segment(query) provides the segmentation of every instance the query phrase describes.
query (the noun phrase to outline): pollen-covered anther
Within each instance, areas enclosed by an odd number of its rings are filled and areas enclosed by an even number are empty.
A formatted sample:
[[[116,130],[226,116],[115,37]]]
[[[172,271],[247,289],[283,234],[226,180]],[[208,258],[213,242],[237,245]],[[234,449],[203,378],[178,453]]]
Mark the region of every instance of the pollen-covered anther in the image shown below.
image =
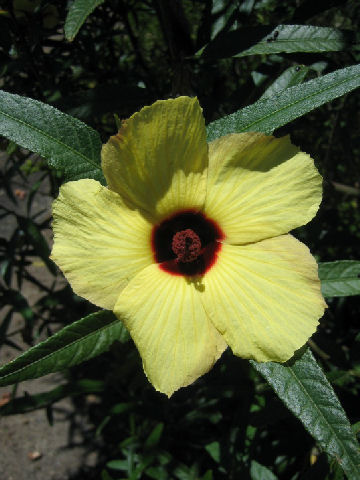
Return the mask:
[[[178,232],[173,236],[172,243],[172,251],[177,255],[176,262],[182,262],[187,263],[196,260],[201,253],[201,241],[198,235],[191,229],[187,229]]]

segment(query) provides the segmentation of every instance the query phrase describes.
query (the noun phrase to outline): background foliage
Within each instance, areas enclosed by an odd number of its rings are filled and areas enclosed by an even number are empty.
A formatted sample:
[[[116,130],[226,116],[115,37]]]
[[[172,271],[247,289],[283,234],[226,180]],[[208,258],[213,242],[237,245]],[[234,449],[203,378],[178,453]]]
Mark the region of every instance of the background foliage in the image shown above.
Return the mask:
[[[82,323],[70,326],[76,320],[90,314],[89,331],[99,320],[92,306],[74,295],[64,282],[60,289],[55,280],[60,274],[49,258],[49,210],[33,215],[32,204],[38,200],[44,184],[54,198],[63,179],[90,175],[100,179],[97,164],[100,146],[116,129],[113,113],[124,119],[154,99],[180,95],[198,95],[207,123],[260,101],[225,121],[251,131],[256,107],[259,113],[259,130],[273,132],[274,116],[267,122],[265,114],[302,96],[303,113],[332,99],[336,99],[297,119],[300,114],[278,121],[276,135],[291,134],[293,142],[312,155],[324,178],[324,200],[317,218],[294,234],[307,243],[322,264],[320,270],[329,307],[310,345],[342,403],[356,434],[360,430],[358,405],[360,368],[359,295],[360,186],[359,93],[345,94],[358,85],[359,73],[353,65],[360,62],[359,39],[360,8],[357,1],[288,1],[269,0],[221,1],[110,0],[102,1],[79,0],[75,2],[28,0],[6,1],[0,13],[0,87],[7,92],[39,100],[85,122],[101,135],[54,111],[50,124],[41,104],[28,102],[25,98],[0,96],[0,111],[8,140],[3,139],[2,184],[5,199],[0,211],[2,223],[12,227],[0,239],[1,297],[5,312],[0,323],[0,343],[20,350],[14,339],[13,313],[22,315],[21,337],[30,346],[65,325],[71,334],[84,328]],[[124,478],[187,479],[340,479],[344,476],[337,460],[323,452],[324,444],[315,440],[277,398],[256,367],[227,353],[211,372],[195,384],[175,394],[170,401],[154,391],[143,375],[140,359],[127,335],[107,315],[102,319],[109,328],[107,335],[119,337],[109,351],[92,360],[88,350],[83,355],[90,360],[65,372],[63,384],[51,391],[34,396],[15,398],[0,409],[4,415],[45,408],[50,418],[53,403],[67,395],[73,397],[74,405],[88,415],[95,429],[84,433],[89,446],[99,450],[99,464],[91,470],[78,474],[105,480]],[[43,292],[40,299],[33,305],[21,294],[23,281],[31,282]],[[33,274],[30,266],[40,258],[54,281],[44,283]],[[307,97],[301,82],[321,78],[322,86],[317,96]],[[65,171],[62,162],[76,154],[85,170]],[[21,195],[16,189],[19,177],[29,183],[24,207],[19,214]],[[227,127],[222,119],[208,127],[210,139]],[[55,169],[50,168],[46,161],[17,145],[39,152]],[[41,142],[27,125],[44,133]],[[274,103],[270,97],[292,86]],[[336,82],[339,87],[335,95],[327,88]],[[89,392],[97,397],[96,404],[87,401]],[[15,116],[22,114],[22,131]],[[262,372],[264,376],[271,379],[275,372]]]

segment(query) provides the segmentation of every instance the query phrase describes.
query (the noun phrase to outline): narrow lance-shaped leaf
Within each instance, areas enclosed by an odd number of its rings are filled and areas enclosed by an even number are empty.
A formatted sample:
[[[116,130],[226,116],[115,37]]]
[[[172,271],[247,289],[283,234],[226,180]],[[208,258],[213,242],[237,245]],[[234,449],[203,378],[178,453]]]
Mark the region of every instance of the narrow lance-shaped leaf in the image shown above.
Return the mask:
[[[265,378],[292,413],[296,416],[325,452],[335,457],[350,480],[360,480],[360,459],[359,446],[353,433],[350,424],[334,391],[310,351],[306,350],[301,357],[296,359],[293,363],[283,364],[271,362],[261,363],[251,361],[252,366]]]
[[[243,57],[251,55],[303,52],[318,52],[339,51],[344,50],[350,45],[352,37],[352,32],[341,31],[335,28],[303,25],[279,25],[270,27],[264,26],[243,28],[227,32],[217,37],[204,48],[203,52],[203,56],[212,58]],[[248,48],[249,42],[253,44]]]
[[[112,312],[106,311],[100,311],[81,319],[66,327],[46,340],[31,348],[23,354],[0,368],[0,387],[18,382],[35,378],[73,366],[94,357],[107,350],[115,340],[124,341],[128,338],[127,332],[121,321],[116,318]]]
[[[103,0],[74,0],[69,9],[65,22],[65,27],[64,27],[66,39],[72,41],[75,37],[86,19],[95,8],[105,1]]]
[[[101,169],[100,162],[101,141],[97,132],[82,122],[50,106],[38,101],[6,92],[0,90],[0,134],[24,148],[39,154],[45,158],[51,166],[64,173],[67,180],[76,180],[82,178],[93,178],[105,182]]]
[[[319,275],[321,282],[322,292],[325,297],[336,297],[360,295],[360,261],[345,260],[343,261],[327,262],[319,263]]]
[[[209,124],[207,128],[208,141],[227,134],[248,131],[259,131],[269,135],[278,128],[334,99],[339,97],[359,87],[360,83],[360,64],[338,70],[322,77],[311,80],[300,85],[289,88],[278,94],[266,99],[261,99],[253,104]]]
[[[274,95],[278,94],[282,92],[287,88],[295,86],[303,82],[309,70],[309,68],[303,65],[297,65],[299,66],[294,66],[287,69],[269,86],[261,97],[261,99],[269,98]]]

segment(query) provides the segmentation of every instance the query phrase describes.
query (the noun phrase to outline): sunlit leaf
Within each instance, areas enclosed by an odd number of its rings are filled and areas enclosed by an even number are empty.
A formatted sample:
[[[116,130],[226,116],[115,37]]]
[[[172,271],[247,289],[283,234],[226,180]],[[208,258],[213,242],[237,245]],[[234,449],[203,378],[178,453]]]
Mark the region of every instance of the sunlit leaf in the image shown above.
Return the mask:
[[[327,262],[319,263],[319,275],[321,282],[322,292],[325,297],[336,297],[360,295],[360,261],[344,260],[343,261]]]
[[[231,133],[237,133],[245,131],[259,131],[270,135],[278,128],[334,99],[339,97],[359,87],[360,83],[360,65],[354,65],[328,74],[293,87],[288,88],[280,93],[269,98],[259,100],[253,104],[209,124],[207,130],[209,141],[221,136]]]
[[[65,27],[64,27],[66,39],[72,41],[75,37],[86,19],[95,8],[104,2],[104,0],[74,0],[69,9],[65,22]]]
[[[100,311],[81,319],[64,328],[46,340],[31,348],[23,354],[0,368],[0,386],[9,385],[13,383],[35,378],[73,366],[94,357],[107,350],[115,340],[123,341],[128,338],[126,329],[120,321],[110,311]]]
[[[216,58],[235,57],[243,57],[251,55],[283,53],[306,52],[316,52],[339,51],[346,49],[351,44],[351,32],[345,32],[335,28],[304,25],[280,25],[276,26],[264,26],[250,27],[234,30],[221,34],[208,44],[201,54],[206,57]]]
[[[100,153],[102,144],[98,133],[82,122],[54,108],[39,101],[9,93],[0,90],[0,134],[24,148],[39,154],[45,158],[51,166],[64,173],[67,180],[74,180],[82,178],[93,178],[104,182],[100,164]]]
[[[306,350],[299,358],[286,364],[270,362],[264,363],[251,362],[252,366],[265,378],[292,413],[302,422],[304,426],[324,451],[336,458],[350,480],[360,480],[360,459],[359,446],[357,442],[345,413],[331,386],[310,351]]]

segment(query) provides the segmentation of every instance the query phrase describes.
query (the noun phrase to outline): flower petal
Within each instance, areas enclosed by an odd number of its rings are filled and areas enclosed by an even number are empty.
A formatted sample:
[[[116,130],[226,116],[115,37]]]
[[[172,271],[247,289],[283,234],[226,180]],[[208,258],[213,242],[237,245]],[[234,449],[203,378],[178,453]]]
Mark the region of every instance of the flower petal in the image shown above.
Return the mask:
[[[209,147],[209,166],[208,189],[205,207],[206,214],[217,221],[225,233],[227,243],[240,244],[254,242],[289,232],[292,229],[305,224],[311,220],[317,212],[322,196],[322,179],[315,167],[312,159],[290,143],[289,136],[278,139],[258,133],[245,133],[225,136],[213,141]]]
[[[62,270],[76,293],[103,308],[112,309],[121,291],[134,276],[153,261],[150,244],[151,226],[138,212],[130,210],[124,205],[119,195],[102,186],[94,180],[86,179],[67,183],[61,187],[59,196],[53,204],[53,226],[55,237],[52,258]]]
[[[201,108],[196,98],[180,97],[175,99],[157,101],[152,106],[146,107],[125,121],[117,135],[111,137],[102,149],[102,167],[110,189],[116,191],[133,207],[148,212],[153,220],[158,220],[177,209],[202,207],[205,199],[207,169],[208,161],[205,126]]]
[[[227,346],[222,338],[206,316],[200,297],[202,293],[198,288],[197,284],[181,276],[173,276],[161,270],[159,265],[155,264],[148,267],[138,274],[121,293],[114,309],[115,313],[124,323],[128,329],[141,355],[145,373],[155,388],[169,396],[179,388],[190,384],[209,370],[220,356]]]
[[[240,247],[224,243],[220,252],[218,261],[203,279],[205,288],[202,297],[205,310],[213,323],[237,356],[263,362],[270,361],[284,362],[289,359],[309,338],[314,332],[326,306],[321,294],[316,262],[306,246],[290,235],[285,235]]]

